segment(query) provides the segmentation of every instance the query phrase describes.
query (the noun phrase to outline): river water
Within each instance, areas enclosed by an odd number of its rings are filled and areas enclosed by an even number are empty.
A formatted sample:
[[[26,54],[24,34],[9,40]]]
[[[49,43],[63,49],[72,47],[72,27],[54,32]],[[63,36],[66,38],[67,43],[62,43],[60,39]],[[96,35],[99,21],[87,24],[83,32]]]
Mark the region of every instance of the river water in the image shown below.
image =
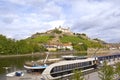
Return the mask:
[[[26,61],[34,61],[45,58],[42,56],[33,56],[35,57],[31,56],[27,56],[25,57],[14,57],[4,58],[0,58],[0,80],[5,80],[5,76],[7,72],[8,73],[18,70],[20,70],[24,69],[23,66]],[[9,67],[7,70],[6,67]]]
[[[0,58],[0,80],[6,80],[5,77],[6,79],[5,75],[8,73],[13,72],[17,70],[22,70],[25,68],[23,66],[25,62],[34,61],[40,60],[41,59],[45,59],[46,58],[46,54],[39,54],[41,55],[36,55],[32,56],[34,55],[30,56],[16,57],[12,57]],[[49,54],[49,58],[57,58],[61,56],[61,55],[65,55],[63,54]],[[8,69],[4,69],[7,67],[10,67]]]

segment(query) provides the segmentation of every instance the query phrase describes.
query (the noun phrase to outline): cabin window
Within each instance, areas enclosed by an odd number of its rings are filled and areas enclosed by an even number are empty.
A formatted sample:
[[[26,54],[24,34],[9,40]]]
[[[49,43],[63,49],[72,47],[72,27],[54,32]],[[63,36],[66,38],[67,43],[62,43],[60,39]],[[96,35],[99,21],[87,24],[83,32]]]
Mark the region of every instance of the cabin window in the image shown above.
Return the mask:
[[[69,69],[69,65],[67,65],[67,69]]]
[[[68,67],[68,69],[70,69],[70,65],[72,64],[69,64]]]
[[[58,72],[58,71],[62,71],[63,70],[62,66],[56,66],[58,67],[54,67],[51,71],[51,73]]]
[[[86,64],[84,65],[88,66],[89,64],[89,62],[85,62]]]
[[[72,69],[74,69],[74,64],[72,64]]]
[[[67,70],[67,65],[65,65],[65,70]]]
[[[54,67],[51,72],[53,73],[57,71],[57,67]]]
[[[79,67],[79,63],[76,63],[76,67],[78,68]]]
[[[89,61],[89,65],[92,65],[92,63],[93,62]]]
[[[86,66],[91,65],[90,62],[91,61],[87,62],[83,62],[82,65],[82,66]]]
[[[69,69],[72,69],[72,64],[70,64],[69,67]]]
[[[76,68],[78,67],[78,63],[75,64]]]
[[[89,64],[89,62],[86,62],[86,66],[90,65]]]
[[[85,62],[84,63],[83,61],[82,66],[85,66]]]
[[[76,66],[77,65],[73,64],[73,68],[76,68]]]
[[[59,71],[62,71],[62,66],[59,66]]]
[[[59,66],[57,66],[57,71],[59,71]]]
[[[109,59],[112,59],[112,56],[109,56]]]
[[[78,67],[81,67],[81,63],[78,63]]]
[[[66,68],[64,64],[63,66],[63,70],[67,69]]]

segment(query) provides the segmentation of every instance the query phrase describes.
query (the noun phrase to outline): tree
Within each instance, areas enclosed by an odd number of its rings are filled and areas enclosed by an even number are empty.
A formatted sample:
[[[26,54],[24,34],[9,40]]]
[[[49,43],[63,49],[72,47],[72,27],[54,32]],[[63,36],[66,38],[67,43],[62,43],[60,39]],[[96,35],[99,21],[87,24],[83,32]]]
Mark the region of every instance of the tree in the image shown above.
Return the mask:
[[[100,80],[113,80],[114,74],[114,68],[112,66],[108,65],[107,64],[106,60],[104,63],[103,61],[103,66],[101,67],[99,72],[98,72]]]
[[[82,74],[81,70],[74,70],[73,73],[74,73],[73,76],[73,80],[84,80],[83,73]]]
[[[76,44],[78,45],[74,45],[73,48],[78,51],[87,51],[88,48],[87,45],[83,44]]]
[[[115,70],[115,74],[119,77],[117,78],[120,78],[120,62],[118,62],[114,65],[116,66]]]

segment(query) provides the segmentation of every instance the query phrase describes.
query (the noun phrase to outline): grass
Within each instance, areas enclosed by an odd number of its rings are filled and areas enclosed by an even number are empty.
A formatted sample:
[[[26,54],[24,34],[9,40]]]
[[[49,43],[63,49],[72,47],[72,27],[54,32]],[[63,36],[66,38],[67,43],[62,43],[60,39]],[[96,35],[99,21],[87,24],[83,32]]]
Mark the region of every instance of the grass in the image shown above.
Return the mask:
[[[60,40],[62,43],[66,43],[70,42],[75,45],[80,44],[78,43],[82,43],[88,46],[89,47],[95,47],[93,48],[98,47],[102,47],[102,45],[100,43],[91,41],[91,40],[86,39],[76,36],[64,36],[60,38]]]
[[[37,43],[46,43],[53,38],[50,36],[38,36],[32,39],[29,40]]]

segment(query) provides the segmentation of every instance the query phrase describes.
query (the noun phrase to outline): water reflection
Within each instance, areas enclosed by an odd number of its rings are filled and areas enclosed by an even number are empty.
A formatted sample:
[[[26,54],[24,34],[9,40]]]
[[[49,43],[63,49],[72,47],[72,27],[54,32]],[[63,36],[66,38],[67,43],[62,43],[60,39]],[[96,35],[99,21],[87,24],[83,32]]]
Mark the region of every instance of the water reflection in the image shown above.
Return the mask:
[[[12,72],[16,70],[20,70],[24,68],[23,67],[24,63],[28,61],[28,62],[31,61],[35,61],[41,59],[45,59],[46,55],[47,54],[41,54],[39,55],[31,56],[17,57],[1,58],[0,59],[0,74],[5,74],[7,72]],[[50,53],[49,58],[56,58],[61,56],[61,54],[57,54],[53,55],[54,54],[51,55]],[[9,67],[10,68],[6,71],[5,67]]]
[[[7,70],[7,72],[11,72],[16,70],[23,69],[23,64],[27,61],[36,60],[40,59],[39,55],[37,58],[37,56],[33,58],[34,57],[31,56],[27,57],[18,57],[4,58],[0,58],[0,74],[4,74],[6,71],[6,69],[4,68],[9,67]]]

